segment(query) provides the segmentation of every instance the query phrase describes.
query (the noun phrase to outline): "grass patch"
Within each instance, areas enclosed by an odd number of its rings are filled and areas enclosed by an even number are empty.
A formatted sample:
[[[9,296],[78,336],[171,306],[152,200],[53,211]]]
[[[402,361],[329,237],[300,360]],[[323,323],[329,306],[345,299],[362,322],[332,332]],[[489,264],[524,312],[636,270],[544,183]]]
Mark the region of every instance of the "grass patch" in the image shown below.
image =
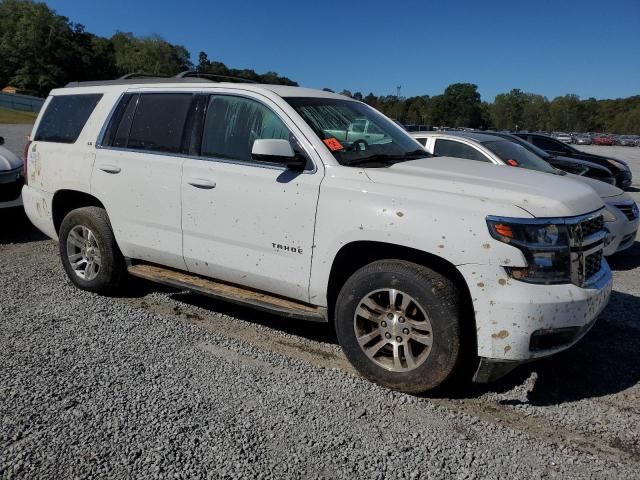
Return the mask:
[[[35,121],[38,114],[37,112],[28,112],[9,109],[3,108],[0,107],[0,123],[15,124],[33,124]]]

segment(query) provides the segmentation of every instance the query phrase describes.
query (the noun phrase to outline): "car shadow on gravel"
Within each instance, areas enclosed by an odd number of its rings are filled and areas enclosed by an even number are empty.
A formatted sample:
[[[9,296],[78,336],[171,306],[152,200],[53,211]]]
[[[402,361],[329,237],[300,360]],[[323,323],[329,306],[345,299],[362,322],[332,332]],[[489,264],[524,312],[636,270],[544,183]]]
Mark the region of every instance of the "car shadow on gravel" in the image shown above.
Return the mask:
[[[566,351],[548,358],[522,365],[502,379],[490,384],[476,384],[460,389],[452,394],[456,398],[476,398],[488,393],[506,393],[523,384],[535,373],[536,377],[527,393],[527,400],[514,399],[502,400],[498,403],[506,405],[528,404],[538,406],[556,405],[615,394],[635,386],[640,382],[640,322],[634,323],[628,312],[640,312],[640,297],[614,291],[610,303],[590,332],[577,344]]]
[[[11,244],[19,244],[45,240],[48,238],[33,226],[27,217],[22,207],[0,209],[0,245]]]
[[[617,271],[628,271],[640,267],[640,242],[636,241],[631,247],[626,250],[611,256],[606,258],[612,270]]]
[[[271,314],[228,302],[220,301],[198,294],[186,291],[170,294],[170,298],[187,305],[207,310],[213,313],[225,315],[254,324],[259,325],[285,333],[324,343],[337,344],[338,342],[332,326],[327,323],[312,322]]]

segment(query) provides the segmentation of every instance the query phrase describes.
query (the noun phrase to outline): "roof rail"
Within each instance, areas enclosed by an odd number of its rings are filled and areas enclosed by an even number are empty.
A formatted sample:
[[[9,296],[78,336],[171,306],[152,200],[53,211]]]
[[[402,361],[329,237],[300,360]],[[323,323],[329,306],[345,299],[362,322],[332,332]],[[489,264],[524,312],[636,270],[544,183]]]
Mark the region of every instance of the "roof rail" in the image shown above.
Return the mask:
[[[160,74],[153,74],[142,72],[136,72],[132,73],[126,74],[116,79],[119,80],[123,80],[141,78],[168,78],[168,75]]]
[[[221,79],[219,81],[228,81],[238,83],[252,83],[256,84],[260,82],[240,77],[207,73],[205,72],[200,72],[196,70],[187,70],[176,75],[175,78],[201,78],[206,79],[212,81],[216,81],[216,79]]]

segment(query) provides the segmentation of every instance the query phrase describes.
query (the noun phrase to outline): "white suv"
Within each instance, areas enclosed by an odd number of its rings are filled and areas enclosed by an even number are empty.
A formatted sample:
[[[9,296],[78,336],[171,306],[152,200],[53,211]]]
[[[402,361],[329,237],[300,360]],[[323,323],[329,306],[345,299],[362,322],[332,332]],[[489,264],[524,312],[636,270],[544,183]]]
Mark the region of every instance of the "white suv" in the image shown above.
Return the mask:
[[[77,84],[52,91],[36,122],[28,149],[27,181],[22,193],[26,211],[33,224],[58,242],[62,263],[72,282],[84,290],[112,294],[130,274],[300,319],[334,322],[338,339],[348,359],[367,378],[400,391],[417,392],[435,388],[457,371],[464,358],[480,358],[474,380],[488,382],[522,362],[549,355],[571,346],[588,331],[609,299],[612,275],[602,253],[605,234],[602,201],[590,188],[566,178],[452,158],[433,157],[396,124],[363,103],[324,91],[271,85],[216,83],[193,79],[146,79]],[[354,123],[364,123],[377,134],[373,143],[361,136],[350,140],[346,133]]]

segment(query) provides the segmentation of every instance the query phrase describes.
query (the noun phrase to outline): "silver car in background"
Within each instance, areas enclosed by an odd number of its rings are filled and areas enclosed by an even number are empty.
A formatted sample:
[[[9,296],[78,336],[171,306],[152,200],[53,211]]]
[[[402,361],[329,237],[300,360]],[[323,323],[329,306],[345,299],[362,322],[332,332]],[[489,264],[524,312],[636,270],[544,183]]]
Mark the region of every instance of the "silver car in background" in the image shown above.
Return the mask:
[[[21,191],[23,184],[23,162],[18,156],[2,146],[4,143],[4,138],[0,136],[0,208],[6,208],[22,206]]]

